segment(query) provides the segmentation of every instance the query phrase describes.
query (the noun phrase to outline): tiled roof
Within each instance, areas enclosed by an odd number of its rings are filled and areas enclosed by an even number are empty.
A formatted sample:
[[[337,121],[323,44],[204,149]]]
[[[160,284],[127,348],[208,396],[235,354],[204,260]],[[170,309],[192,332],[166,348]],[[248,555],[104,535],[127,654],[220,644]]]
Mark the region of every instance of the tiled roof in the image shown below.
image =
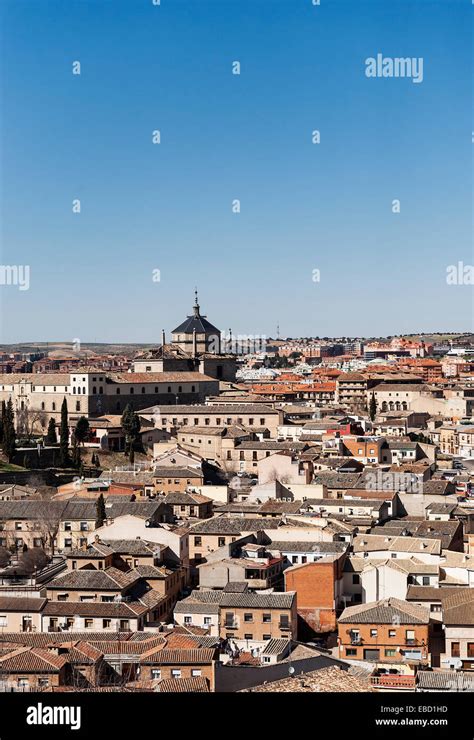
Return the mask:
[[[312,692],[329,692],[333,693],[348,692],[363,692],[372,691],[367,677],[352,675],[349,671],[345,671],[335,666],[331,666],[297,676],[286,678],[280,680],[259,685],[251,689],[245,689],[244,692],[289,692],[293,693]]]
[[[430,618],[429,613],[429,609],[415,605],[411,603],[394,598],[348,607],[344,610],[338,621],[340,623],[365,624],[392,624],[395,622],[399,624],[428,624]]]
[[[160,411],[170,416],[186,414],[198,416],[200,415],[209,416],[216,415],[223,418],[232,417],[238,414],[265,414],[278,415],[278,410],[259,404],[233,404],[231,405],[219,404],[173,405],[172,406],[158,405],[141,410],[141,414],[145,414],[155,413]]]
[[[420,689],[428,689],[440,691],[451,690],[457,692],[467,691],[474,692],[474,673],[470,672],[440,671],[418,671],[417,676],[417,684]]]
[[[321,553],[325,554],[334,552],[339,553],[345,552],[348,548],[348,544],[344,542],[332,542],[294,541],[285,541],[273,540],[270,544],[266,546],[268,550],[277,550],[281,552]]]
[[[443,622],[447,625],[465,625],[474,626],[474,589],[468,588],[465,589],[459,588],[442,599]]]
[[[127,540],[123,539],[116,539],[114,540],[104,539],[100,541],[109,547],[114,552],[118,554],[142,556],[152,556],[159,546],[163,550],[163,546],[160,546],[155,543],[146,541],[139,538]]]
[[[39,648],[21,647],[0,658],[0,671],[12,673],[55,673],[61,669],[67,661],[66,656],[59,656],[55,655],[49,651]]]
[[[193,609],[194,604],[217,604],[221,607],[225,608],[236,607],[234,608],[244,607],[269,608],[290,609],[295,599],[295,592],[286,592],[256,593],[250,591],[235,593],[217,590],[215,591],[193,591],[190,596],[177,604],[176,607],[186,604],[188,608]],[[187,610],[180,608],[181,613]]]
[[[187,664],[198,664],[211,663],[215,658],[216,654],[216,650],[211,648],[177,649],[157,648],[141,656],[140,662],[145,664],[164,665]]]
[[[398,551],[416,554],[433,554],[437,555],[441,554],[441,541],[437,539],[424,538],[400,536],[380,535],[368,535],[359,535],[354,539],[353,546],[354,552],[389,551]]]
[[[199,534],[238,534],[242,532],[247,532],[258,531],[264,529],[277,529],[281,521],[279,518],[271,519],[236,517],[217,516],[200,522],[193,526],[190,531],[190,535]]]
[[[47,586],[48,589],[58,590],[79,589],[112,590],[114,591],[124,589],[136,582],[140,577],[136,570],[124,572],[112,567],[102,570],[90,570],[82,569],[69,572],[52,580]]]
[[[443,598],[445,598],[460,589],[456,586],[450,587],[441,586],[443,587],[427,586],[409,585],[408,588],[406,598],[407,601],[424,601],[433,602],[437,601],[441,602]]]
[[[206,678],[202,677],[190,677],[188,678],[164,679],[158,684],[158,692],[175,693],[209,693],[209,687]]]
[[[53,644],[70,643],[81,641],[93,642],[104,639],[104,634],[107,634],[107,640],[115,640],[121,642],[131,640],[136,634],[148,636],[148,633],[116,632],[105,633],[101,632],[98,633],[87,631],[81,632],[27,632],[3,633],[1,636],[0,645],[5,643],[11,642],[33,647],[46,647]]]
[[[46,605],[43,611],[44,616],[68,616],[116,618],[132,618],[140,614],[146,613],[148,609],[145,605],[139,602],[96,602],[58,601],[50,600]]]
[[[285,638],[275,638],[268,641],[262,654],[265,655],[278,655],[282,654],[285,650],[289,648],[290,644],[290,640]]]
[[[0,595],[0,612],[41,612],[47,600],[44,598],[39,598],[24,596],[18,597],[14,596]]]

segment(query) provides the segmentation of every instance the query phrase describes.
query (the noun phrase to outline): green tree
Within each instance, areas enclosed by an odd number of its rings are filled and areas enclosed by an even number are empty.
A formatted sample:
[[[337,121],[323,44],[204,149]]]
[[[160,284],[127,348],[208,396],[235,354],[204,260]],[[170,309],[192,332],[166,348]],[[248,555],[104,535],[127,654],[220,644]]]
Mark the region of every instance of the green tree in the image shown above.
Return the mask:
[[[11,397],[6,405],[3,427],[3,435],[2,450],[10,463],[15,453],[16,445],[16,437],[13,406]]]
[[[62,403],[61,410],[60,435],[60,463],[61,467],[68,467],[70,463],[69,448],[69,434],[68,411],[66,398],[64,398]]]
[[[369,406],[369,414],[371,421],[374,421],[376,416],[377,410],[377,403],[376,401],[374,392],[372,392],[372,393]]]
[[[133,410],[128,403],[122,415],[121,422],[122,428],[125,434],[126,440],[126,444],[125,455],[128,455],[130,462],[133,463],[134,459],[134,450],[140,438],[139,433],[140,433],[141,425],[139,417]]]
[[[96,528],[102,527],[106,519],[106,513],[104,496],[101,492],[96,501],[96,520],[95,524]]]
[[[4,443],[3,442],[4,434],[4,427],[6,411],[6,404],[4,400],[3,400],[1,405],[0,426],[0,444]]]
[[[73,467],[79,470],[82,464],[81,453],[80,448],[77,442],[75,435],[73,435],[72,444],[72,463]]]
[[[81,416],[77,422],[74,432],[75,438],[78,444],[82,444],[83,445],[89,434],[89,423],[85,416]]]
[[[47,435],[46,433],[45,441],[46,445],[50,446],[58,444],[57,443],[56,424],[54,419],[51,417],[48,424]]]

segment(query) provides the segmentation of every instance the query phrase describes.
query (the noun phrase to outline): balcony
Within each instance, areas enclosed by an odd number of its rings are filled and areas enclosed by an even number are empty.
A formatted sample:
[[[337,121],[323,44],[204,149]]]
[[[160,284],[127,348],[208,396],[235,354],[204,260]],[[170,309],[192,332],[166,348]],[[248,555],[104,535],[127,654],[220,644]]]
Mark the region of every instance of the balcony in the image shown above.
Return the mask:
[[[416,677],[414,676],[387,674],[376,676],[372,676],[370,679],[370,683],[374,688],[385,689],[415,690],[416,682]]]
[[[224,625],[223,625],[225,629],[238,629],[238,624],[236,620],[230,621],[225,620]]]

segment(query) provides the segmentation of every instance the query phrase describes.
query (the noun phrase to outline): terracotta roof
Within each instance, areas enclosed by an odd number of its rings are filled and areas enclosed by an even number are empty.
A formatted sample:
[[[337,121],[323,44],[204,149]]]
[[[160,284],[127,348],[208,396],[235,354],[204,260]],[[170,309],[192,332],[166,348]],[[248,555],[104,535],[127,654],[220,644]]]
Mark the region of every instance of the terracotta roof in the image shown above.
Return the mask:
[[[393,624],[395,619],[398,624],[428,624],[430,619],[429,609],[415,605],[411,603],[394,598],[358,605],[346,608],[338,619],[338,623],[366,624]]]
[[[160,682],[157,689],[159,692],[176,693],[209,693],[209,686],[206,678],[202,677],[191,677],[189,678],[164,679]]]
[[[77,589],[111,590],[121,590],[128,587],[137,581],[140,577],[136,570],[124,572],[112,567],[103,570],[92,570],[82,569],[69,572],[52,580],[47,586],[48,589],[59,590]]]
[[[0,658],[0,671],[14,673],[56,673],[66,664],[67,660],[65,656],[58,656],[40,648],[21,647]]]
[[[140,662],[146,664],[166,665],[185,664],[198,664],[211,663],[216,658],[216,650],[211,648],[176,649],[158,648],[149,651],[141,656]]]
[[[447,625],[474,625],[474,589],[469,588],[465,589],[459,588],[442,599],[443,622]]]

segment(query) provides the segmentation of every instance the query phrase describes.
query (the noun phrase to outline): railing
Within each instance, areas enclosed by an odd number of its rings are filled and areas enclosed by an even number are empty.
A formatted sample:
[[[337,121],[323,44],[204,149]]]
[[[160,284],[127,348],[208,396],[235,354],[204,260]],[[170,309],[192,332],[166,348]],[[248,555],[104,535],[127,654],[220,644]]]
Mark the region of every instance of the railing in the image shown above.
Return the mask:
[[[386,688],[415,689],[416,683],[416,677],[412,676],[388,674],[389,675],[371,676],[370,681],[371,685],[375,687]]]

